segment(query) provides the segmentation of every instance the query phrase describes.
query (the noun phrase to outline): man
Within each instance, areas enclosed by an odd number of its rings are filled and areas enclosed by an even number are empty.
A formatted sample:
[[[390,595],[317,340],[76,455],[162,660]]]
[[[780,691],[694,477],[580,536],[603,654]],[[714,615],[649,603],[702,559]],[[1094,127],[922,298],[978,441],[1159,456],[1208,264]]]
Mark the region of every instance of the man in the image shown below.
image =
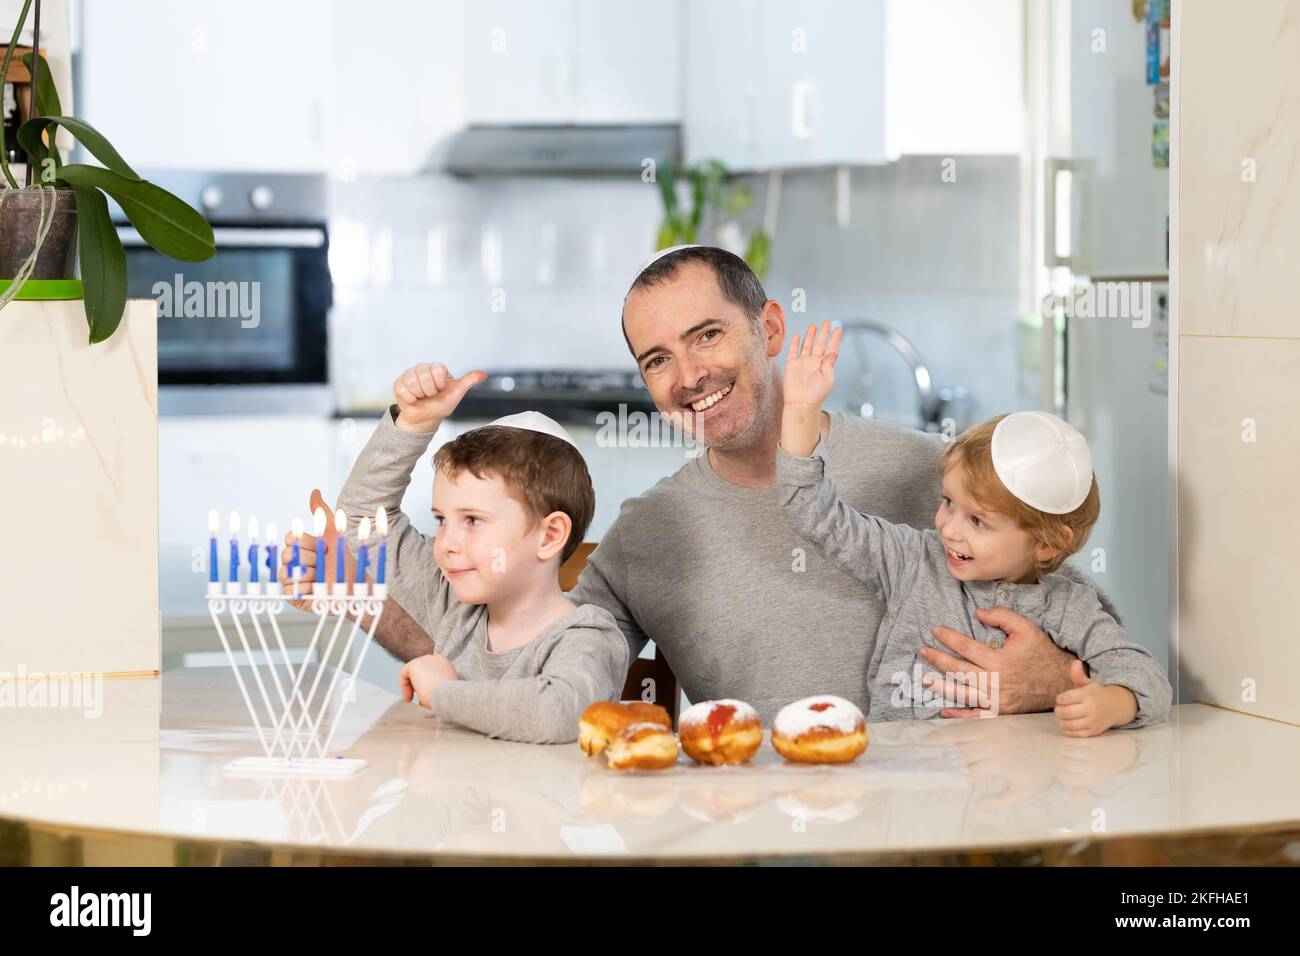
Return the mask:
[[[750,702],[767,722],[789,701],[812,694],[837,694],[867,710],[867,666],[884,610],[881,599],[829,564],[787,525],[775,497],[775,464],[783,402],[778,358],[786,344],[785,315],[741,259],[721,249],[691,245],[664,253],[639,272],[624,302],[623,332],[656,407],[708,449],[642,495],[628,501],[590,558],[571,599],[604,607],[614,614],[636,657],[651,638],[670,663],[689,700],[734,697]],[[1068,673],[1073,656],[1058,648],[1038,627],[1004,607],[992,607],[959,624],[969,635],[940,626],[935,633],[963,659],[924,648],[922,658],[945,676],[998,671],[996,703],[974,693],[987,682],[946,678],[949,698],[979,707],[944,710],[943,716],[969,716],[995,704],[999,713],[1047,710],[1072,684]],[[830,453],[831,473],[844,500],[857,510],[920,527],[930,527],[942,492],[936,465],[941,439],[912,430],[840,413],[822,415],[821,429]],[[420,622],[386,608],[375,637],[400,660],[427,652],[429,640]],[[390,605],[419,606],[402,598],[412,588],[427,587],[428,569],[399,566],[390,579]],[[469,389],[471,375],[455,380],[439,366],[440,388]],[[818,614],[807,614],[808,596],[817,594]],[[401,421],[388,418],[380,429],[401,428]],[[411,445],[416,459],[428,441]]]

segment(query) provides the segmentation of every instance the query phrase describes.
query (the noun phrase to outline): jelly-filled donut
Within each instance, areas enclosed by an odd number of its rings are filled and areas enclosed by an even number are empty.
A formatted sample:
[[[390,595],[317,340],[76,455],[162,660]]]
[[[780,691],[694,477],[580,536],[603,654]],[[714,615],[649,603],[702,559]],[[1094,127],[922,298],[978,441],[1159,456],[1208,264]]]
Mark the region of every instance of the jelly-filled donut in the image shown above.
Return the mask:
[[[739,700],[724,699],[698,703],[687,709],[680,717],[679,733],[682,750],[697,763],[719,765],[744,763],[752,758],[763,741],[763,729],[757,713],[751,705]]]
[[[774,748],[787,760],[806,763],[846,763],[855,759],[867,748],[867,733],[864,715],[853,703],[833,695],[821,695],[801,699],[782,708],[773,724],[771,736]]]
[[[664,769],[676,763],[679,751],[677,739],[670,729],[658,723],[650,722],[631,723],[610,740],[604,751],[609,767],[620,770],[636,769],[651,770]]]
[[[590,756],[600,755],[610,740],[630,724],[645,722],[659,724],[671,730],[671,720],[666,710],[660,706],[639,701],[625,702],[597,701],[585,709],[580,718],[579,731],[579,745]]]

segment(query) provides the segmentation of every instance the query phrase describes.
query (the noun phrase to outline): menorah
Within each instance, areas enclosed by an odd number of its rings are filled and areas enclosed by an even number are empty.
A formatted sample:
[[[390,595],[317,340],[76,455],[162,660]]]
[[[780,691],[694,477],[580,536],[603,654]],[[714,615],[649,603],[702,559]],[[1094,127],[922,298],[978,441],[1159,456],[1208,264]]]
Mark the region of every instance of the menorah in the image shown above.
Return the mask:
[[[276,582],[261,584],[232,581],[223,586],[213,581],[207,586],[209,611],[262,748],[263,753],[234,759],[223,766],[223,773],[244,776],[349,777],[366,767],[366,760],[329,754],[347,703],[355,698],[355,681],[370,646],[387,596],[385,585],[361,581],[353,585],[314,583],[310,595],[299,593],[297,583],[287,595]],[[318,619],[304,658],[296,664],[291,659],[277,619],[289,601],[305,601]],[[330,620],[334,621],[323,650],[320,642]],[[345,623],[350,621],[345,642],[338,647]],[[227,623],[233,626],[237,646],[227,633]],[[363,628],[363,615],[370,615],[369,628]]]

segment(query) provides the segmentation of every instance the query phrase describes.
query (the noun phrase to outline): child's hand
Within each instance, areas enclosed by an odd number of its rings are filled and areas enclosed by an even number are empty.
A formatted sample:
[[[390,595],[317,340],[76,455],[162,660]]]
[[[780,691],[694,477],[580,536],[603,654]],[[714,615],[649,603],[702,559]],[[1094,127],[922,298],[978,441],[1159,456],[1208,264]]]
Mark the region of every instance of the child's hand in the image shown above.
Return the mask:
[[[1082,661],[1076,660],[1071,663],[1071,677],[1075,687],[1058,695],[1054,711],[1065,734],[1072,737],[1096,736],[1113,727],[1128,723],[1136,717],[1137,701],[1133,692],[1119,685],[1100,685],[1087,676]]]
[[[834,382],[834,368],[843,328],[836,328],[832,333],[829,321],[824,321],[819,331],[810,325],[802,342],[798,333],[794,335],[785,368],[783,383],[783,408],[781,447],[790,454],[801,457],[809,456],[816,447],[820,434],[821,404],[830,393]]]
[[[403,372],[394,382],[393,391],[394,398],[399,407],[399,415],[396,421],[397,427],[407,432],[434,433],[445,418],[453,412],[470,388],[486,380],[487,374],[481,371],[472,371],[458,379],[454,378],[445,366],[437,362],[420,364]]]
[[[439,684],[452,680],[458,680],[459,676],[450,660],[441,654],[431,654],[412,659],[403,666],[399,675],[399,687],[405,700],[409,702],[414,696],[421,707],[429,708],[430,692]]]
[[[837,357],[843,329],[837,326],[832,333],[830,321],[824,321],[819,330],[810,324],[802,343],[798,332],[793,337],[784,372],[784,404],[790,405],[820,406],[831,393],[834,382],[833,368]]]

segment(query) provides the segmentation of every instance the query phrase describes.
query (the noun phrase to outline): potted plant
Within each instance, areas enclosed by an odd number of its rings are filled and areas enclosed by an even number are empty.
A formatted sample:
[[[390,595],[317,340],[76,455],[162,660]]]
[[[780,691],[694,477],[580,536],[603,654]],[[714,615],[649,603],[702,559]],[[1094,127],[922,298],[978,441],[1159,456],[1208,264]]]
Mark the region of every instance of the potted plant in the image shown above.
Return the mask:
[[[735,217],[749,209],[752,204],[752,193],[746,184],[727,181],[729,172],[720,161],[710,160],[684,170],[668,166],[661,169],[658,179],[665,217],[657,236],[657,248],[662,249],[681,244],[696,243],[705,211],[710,210],[717,215]],[[734,234],[729,242],[718,242],[725,246],[736,245],[736,253],[743,245],[744,251],[742,257],[760,279],[764,278],[770,265],[771,249],[770,238],[762,228],[753,231],[746,244],[738,223],[733,218],[726,223]],[[683,178],[687,181],[691,198],[690,209],[683,208],[677,185]]]
[[[31,75],[34,109],[18,131],[18,142],[28,161],[28,185],[20,185],[10,169],[6,150],[0,149],[0,286],[0,309],[30,280],[71,279],[74,257],[79,260],[90,344],[104,341],[117,329],[125,309],[127,290],[126,254],[110,216],[106,195],[115,200],[145,242],[160,253],[182,261],[195,262],[210,258],[216,252],[213,231],[202,215],[174,195],[140,177],[94,127],[74,117],[64,116],[52,76],[39,54],[40,0],[36,0],[32,53],[22,57]],[[102,165],[64,164],[54,142],[58,127],[67,130]],[[13,52],[34,0],[26,0],[0,66],[0,77],[7,77]]]

